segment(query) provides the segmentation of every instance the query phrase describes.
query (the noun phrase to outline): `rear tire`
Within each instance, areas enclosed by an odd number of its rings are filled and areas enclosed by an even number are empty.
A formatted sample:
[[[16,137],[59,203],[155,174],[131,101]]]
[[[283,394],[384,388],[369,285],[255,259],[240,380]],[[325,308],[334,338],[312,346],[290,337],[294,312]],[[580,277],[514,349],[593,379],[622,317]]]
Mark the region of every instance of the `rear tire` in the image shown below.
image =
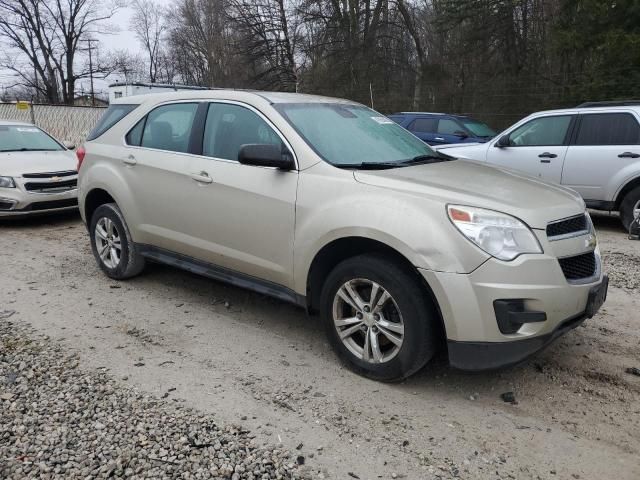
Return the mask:
[[[118,280],[124,280],[137,275],[144,269],[145,259],[140,254],[132,238],[121,211],[115,203],[108,203],[98,207],[93,214],[90,225],[90,234],[92,250],[98,264],[105,274],[111,278]]]
[[[625,229],[628,231],[632,222],[634,219],[634,209],[640,209],[640,187],[637,187],[627,193],[623,199],[620,205],[620,218]]]
[[[320,305],[328,339],[342,360],[357,373],[375,380],[387,382],[401,381],[420,370],[435,354],[439,335],[437,311],[418,279],[415,273],[381,254],[364,254],[343,261],[330,273],[322,289]]]

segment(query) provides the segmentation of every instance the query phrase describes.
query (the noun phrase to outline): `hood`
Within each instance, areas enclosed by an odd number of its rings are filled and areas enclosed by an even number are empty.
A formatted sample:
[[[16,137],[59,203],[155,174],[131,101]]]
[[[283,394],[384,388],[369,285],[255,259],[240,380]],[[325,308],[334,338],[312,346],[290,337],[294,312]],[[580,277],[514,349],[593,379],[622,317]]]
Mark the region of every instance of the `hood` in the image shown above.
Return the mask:
[[[385,170],[354,171],[356,181],[370,185],[422,195],[435,201],[441,202],[443,206],[450,203],[485,208],[507,213],[520,219],[533,228],[544,229],[548,222],[579,214],[585,211],[584,202],[578,194],[570,189],[538,180],[513,171],[488,166],[478,162],[456,160],[454,161]]]
[[[64,151],[43,151],[21,152],[4,152],[0,153],[0,176],[20,177],[26,173],[43,173],[76,170],[77,162],[75,155],[72,151],[66,150]]]

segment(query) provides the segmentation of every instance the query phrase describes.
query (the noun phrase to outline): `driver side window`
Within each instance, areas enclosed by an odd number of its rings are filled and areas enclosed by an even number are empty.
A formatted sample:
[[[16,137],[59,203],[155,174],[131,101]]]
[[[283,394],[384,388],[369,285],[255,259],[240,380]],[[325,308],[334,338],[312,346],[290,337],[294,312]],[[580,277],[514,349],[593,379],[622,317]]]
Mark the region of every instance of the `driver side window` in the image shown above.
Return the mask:
[[[556,116],[542,117],[534,119],[517,128],[509,134],[510,146],[560,146],[564,144],[571,120],[572,115]]]
[[[237,161],[240,148],[247,144],[267,144],[279,146],[283,145],[282,140],[268,124],[259,116],[247,108],[235,104],[211,103],[208,108],[205,126],[202,152],[205,156],[229,160]]]

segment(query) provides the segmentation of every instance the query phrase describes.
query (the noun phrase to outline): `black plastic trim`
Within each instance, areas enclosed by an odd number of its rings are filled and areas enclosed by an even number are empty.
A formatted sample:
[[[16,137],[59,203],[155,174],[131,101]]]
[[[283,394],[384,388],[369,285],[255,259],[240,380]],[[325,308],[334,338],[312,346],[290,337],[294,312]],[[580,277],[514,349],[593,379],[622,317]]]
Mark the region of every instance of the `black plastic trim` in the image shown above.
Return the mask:
[[[511,334],[515,333],[526,323],[532,323],[543,322],[547,320],[546,312],[527,310],[525,306],[525,299],[501,299],[493,301],[493,305],[497,323],[500,330],[503,334]]]
[[[586,311],[576,316],[567,319],[552,332],[548,334],[525,339],[508,342],[471,342],[448,340],[448,352],[450,365],[455,368],[468,371],[479,371],[496,369],[516,365],[522,362],[535,353],[545,348],[559,337],[583,323],[587,316]]]
[[[597,210],[612,211],[616,210],[615,202],[611,201],[595,200],[585,200],[585,203],[588,208]]]
[[[146,244],[137,244],[139,251],[145,258],[162,263],[213,279],[251,290],[272,297],[306,308],[306,297],[286,287],[229,269],[195,259],[195,258]]]

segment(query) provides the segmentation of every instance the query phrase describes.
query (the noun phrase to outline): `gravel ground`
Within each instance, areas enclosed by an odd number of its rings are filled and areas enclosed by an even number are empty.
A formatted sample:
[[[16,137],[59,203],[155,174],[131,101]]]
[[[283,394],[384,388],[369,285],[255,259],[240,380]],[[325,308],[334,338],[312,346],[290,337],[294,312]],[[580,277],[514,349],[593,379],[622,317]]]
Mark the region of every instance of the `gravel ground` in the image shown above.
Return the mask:
[[[284,468],[303,456],[306,464],[293,472],[319,478],[372,480],[377,478],[494,480],[499,479],[595,479],[637,480],[640,476],[640,378],[634,371],[640,364],[640,242],[628,241],[616,218],[598,214],[594,218],[607,271],[612,279],[609,297],[601,312],[520,366],[472,375],[450,369],[443,354],[417,375],[398,385],[378,384],[352,374],[340,364],[326,342],[319,322],[290,305],[164,266],[150,265],[142,276],[127,282],[111,282],[96,268],[84,228],[75,215],[0,224],[0,311],[15,311],[11,317],[0,321],[2,334],[29,357],[32,347],[21,344],[30,336],[45,353],[37,360],[23,361],[35,373],[30,382],[2,385],[6,364],[0,374],[0,395],[12,393],[10,400],[0,400],[1,427],[0,460],[4,469],[25,466],[14,437],[5,437],[7,429],[29,436],[21,450],[34,449],[46,457],[51,450],[30,440],[69,429],[87,447],[69,448],[104,468],[114,456],[117,441],[90,438],[96,421],[107,428],[98,431],[135,447],[135,437],[126,433],[139,421],[153,426],[155,438],[136,459],[169,473],[172,464],[157,465],[155,446],[167,449],[167,459],[185,448],[182,468],[194,454],[198,466],[207,453],[191,447],[189,432],[200,432],[203,443],[213,415],[219,425],[243,425],[235,434],[220,427],[212,433],[232,438],[235,446],[248,444],[251,430],[258,451],[277,456]],[[108,388],[98,402],[78,410],[86,431],[60,419],[73,403],[63,396],[70,390],[45,387],[68,378],[74,389],[83,384]],[[21,420],[9,406],[25,397],[26,412],[40,412],[49,430]],[[35,371],[51,377],[36,388],[19,392],[41,377]],[[226,455],[240,451],[220,441]],[[197,418],[169,423],[165,418]],[[263,445],[283,445],[277,452]],[[66,472],[59,477],[83,478]],[[49,449],[65,443],[55,439]]]
[[[163,401],[133,389],[120,386],[103,371],[87,371],[80,368],[78,355],[21,325],[0,319],[0,478],[10,479],[35,478],[177,478],[288,479],[301,478],[291,454],[282,448],[258,448],[252,434],[238,426],[219,426],[212,416],[194,411],[179,404]],[[0,311],[0,318],[9,316],[11,311]]]

